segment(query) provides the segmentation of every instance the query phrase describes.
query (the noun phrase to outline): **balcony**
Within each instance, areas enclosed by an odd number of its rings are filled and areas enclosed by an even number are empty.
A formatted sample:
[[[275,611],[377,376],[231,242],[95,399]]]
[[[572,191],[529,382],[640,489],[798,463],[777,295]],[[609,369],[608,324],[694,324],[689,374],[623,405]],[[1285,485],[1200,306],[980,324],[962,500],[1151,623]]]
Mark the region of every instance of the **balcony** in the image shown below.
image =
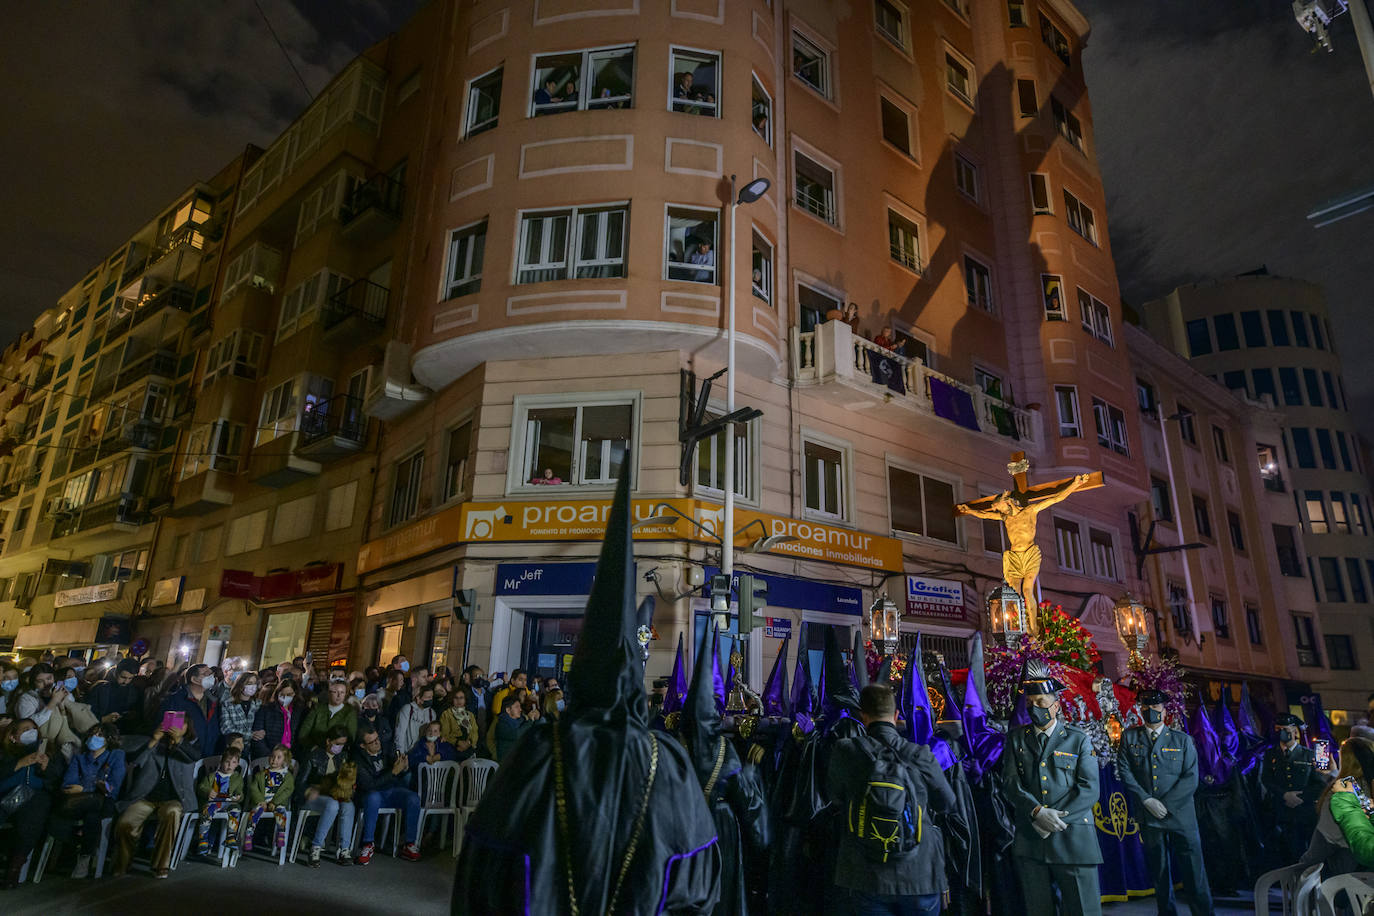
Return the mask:
[[[365,245],[379,241],[393,232],[400,223],[404,198],[404,185],[385,174],[377,174],[357,187],[344,202],[340,210],[341,236],[356,244]]]
[[[132,493],[122,493],[112,499],[78,508],[54,512],[54,526],[52,536],[54,540],[84,533],[94,533],[98,529],[107,529],[111,531],[132,531],[153,520],[143,507],[143,499]]]
[[[233,501],[233,483],[235,475],[232,468],[222,469],[216,466],[217,460],[193,466],[192,473],[175,484],[168,514],[174,517],[185,517],[203,515],[231,505]]]
[[[321,322],[325,339],[371,339],[378,335],[385,327],[388,308],[389,288],[361,278],[353,282],[330,298],[322,309]]]
[[[160,448],[163,430],[163,425],[161,421],[150,418],[138,417],[124,424],[122,428],[122,437],[125,443],[135,448],[153,451]]]
[[[1282,476],[1276,473],[1261,471],[1261,479],[1263,483],[1264,489],[1270,492],[1281,493],[1286,492],[1286,486]]]
[[[177,373],[178,357],[174,351],[163,349],[139,358],[137,362],[120,370],[114,389],[120,390],[153,376],[169,381],[175,378]]]
[[[339,395],[319,403],[315,409],[303,415],[297,454],[323,462],[328,462],[357,453],[366,443],[368,432],[368,418],[364,412],[362,398],[346,395]]]
[[[1031,450],[1041,441],[1039,415],[984,393],[976,387],[929,369],[920,360],[900,356],[854,334],[846,323],[829,320],[809,332],[792,329],[792,360],[794,377],[799,386],[816,388],[816,394],[854,411],[866,411],[889,420],[907,420],[914,414],[1004,440],[1012,440]]]
[[[299,452],[300,432],[292,430],[263,441],[255,447],[249,461],[248,477],[257,484],[271,488],[278,489],[310,477],[317,477],[323,468],[319,462],[300,457]]]
[[[55,367],[55,362],[50,358],[45,358],[45,360],[41,363],[33,382],[34,386],[38,388],[45,387],[53,378]]]

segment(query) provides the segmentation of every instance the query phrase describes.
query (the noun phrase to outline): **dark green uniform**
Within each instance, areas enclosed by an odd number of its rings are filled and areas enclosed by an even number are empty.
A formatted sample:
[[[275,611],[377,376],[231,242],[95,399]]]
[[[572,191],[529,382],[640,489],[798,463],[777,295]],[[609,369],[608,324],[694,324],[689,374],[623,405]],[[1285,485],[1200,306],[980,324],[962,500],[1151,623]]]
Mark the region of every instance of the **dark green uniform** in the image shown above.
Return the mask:
[[[1041,748],[1039,732],[1031,725],[1009,732],[1003,754],[1002,773],[1004,792],[1015,810],[1015,835],[1013,855],[1024,898],[1024,913],[1049,915],[1055,912],[1051,881],[1059,885],[1065,914],[1101,914],[1097,866],[1102,862],[1092,807],[1099,801],[1099,767],[1090,738],[1081,730],[1059,719]],[[1033,825],[1033,812],[1041,806],[1068,812],[1063,818],[1068,828],[1042,838]]]
[[[1313,751],[1297,742],[1285,752],[1280,743],[1266,750],[1262,760],[1261,783],[1265,791],[1265,805],[1270,816],[1274,834],[1264,842],[1274,847],[1275,861],[1282,866],[1296,862],[1306,849],[1317,821],[1316,802],[1325,787],[1325,779],[1315,768]],[[1300,805],[1290,807],[1285,800],[1285,794],[1291,791],[1301,793]]]
[[[1193,798],[1198,784],[1198,756],[1192,737],[1181,731],[1163,726],[1155,738],[1147,727],[1137,726],[1124,731],[1118,756],[1118,775],[1133,801],[1148,870],[1154,882],[1158,913],[1176,913],[1169,856],[1171,850],[1180,871],[1183,887],[1193,900],[1194,913],[1213,914],[1213,901],[1201,853],[1201,846]],[[1168,810],[1164,818],[1157,818],[1143,806],[1146,798],[1155,798]]]

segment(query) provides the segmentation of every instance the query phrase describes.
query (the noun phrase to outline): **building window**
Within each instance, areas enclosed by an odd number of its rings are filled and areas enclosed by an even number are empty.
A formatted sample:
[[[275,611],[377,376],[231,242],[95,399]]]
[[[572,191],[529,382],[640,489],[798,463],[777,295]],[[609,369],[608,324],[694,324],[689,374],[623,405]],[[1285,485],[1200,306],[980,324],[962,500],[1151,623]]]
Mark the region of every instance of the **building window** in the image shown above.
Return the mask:
[[[1213,537],[1209,508],[1205,498],[1195,495],[1192,499],[1193,503],[1195,523],[1199,536],[1210,539]]]
[[[956,153],[954,157],[955,184],[957,189],[975,203],[979,202],[979,180],[977,166],[961,154]]]
[[[263,336],[243,329],[235,329],[215,342],[210,348],[202,381],[202,389],[207,388],[220,378],[230,376],[252,380],[256,378],[264,340]]]
[[[874,0],[875,14],[875,25],[879,34],[898,49],[905,52],[907,47],[907,15],[906,8],[890,0]]]
[[[1137,377],[1136,382],[1136,389],[1138,405],[1142,414],[1152,417],[1158,417],[1159,408],[1156,391],[1153,385]]]
[[[511,462],[511,475],[520,475],[508,481],[510,489],[553,486],[612,486],[632,460],[632,434],[635,427],[635,403],[629,398],[609,398],[591,404],[582,396],[563,399],[544,399],[542,403],[517,403],[513,434],[521,433],[521,441],[513,452],[521,456],[519,462]]]
[[[1204,319],[1194,319],[1186,322],[1186,333],[1190,357],[1197,357],[1210,354],[1212,349],[1209,323]]]
[[[1049,175],[1042,173],[1029,173],[1029,179],[1030,191],[1033,215],[1053,215],[1052,201],[1049,188]]]
[[[1101,578],[1115,581],[1119,580],[1116,550],[1112,533],[1107,531],[1094,528],[1089,528],[1089,538],[1093,567],[1093,574]]]
[[[1047,321],[1065,321],[1062,293],[1062,278],[1058,276],[1042,274],[1041,277],[1043,302]]]
[[[1151,502],[1155,520],[1166,522],[1173,522],[1173,509],[1168,482],[1160,478],[1151,476]]]
[[[445,468],[442,497],[445,502],[466,493],[466,480],[471,448],[472,422],[466,422],[450,430],[448,434],[445,456]]]
[[[1190,635],[1193,629],[1192,622],[1191,606],[1186,588],[1181,584],[1170,580],[1167,584],[1170,615],[1175,632],[1181,637]]]
[[[1213,321],[1217,342],[1218,351],[1229,351],[1239,349],[1239,339],[1234,315],[1227,313],[1214,316]]]
[[[351,283],[351,278],[322,268],[297,285],[285,295],[282,302],[276,336],[276,341],[280,342],[296,332],[314,322],[323,304]]]
[[[804,440],[802,445],[804,472],[805,506],[809,513],[833,519],[844,519],[848,514],[846,451],[843,447],[834,447],[810,440]]]
[[[1212,425],[1212,432],[1215,450],[1217,459],[1223,463],[1229,464],[1230,460],[1228,438],[1225,430],[1217,425]]]
[[[889,507],[892,529],[897,534],[927,537],[952,544],[958,543],[958,530],[954,511],[955,491],[953,484],[944,480],[894,466],[887,465]]]
[[[1123,455],[1129,455],[1125,415],[1122,410],[1098,398],[1093,398],[1094,417],[1098,441],[1101,446],[1109,448]]]
[[[1017,93],[1019,113],[1021,117],[1035,117],[1038,113],[1038,101],[1036,85],[1034,79],[1017,79]]]
[[[1344,603],[1347,599],[1345,588],[1342,580],[1339,559],[1332,557],[1320,557],[1319,566],[1321,578],[1324,588],[1324,600],[1329,603]]]
[[[1346,435],[1344,431],[1337,430],[1335,435],[1343,469],[1348,472],[1353,470],[1351,458],[1351,452],[1347,444]],[[1336,407],[1333,401],[1332,406]]]
[[[1310,315],[1311,327],[1314,343],[1317,348],[1321,350],[1327,349],[1319,317],[1314,314]]]
[[[713,284],[717,282],[715,250],[717,246],[719,210],[701,210],[670,206],[667,210],[665,240],[667,248],[665,253],[667,279],[680,281]]]
[[[450,235],[448,250],[447,286],[445,298],[454,298],[480,291],[487,226],[486,219],[479,222],[453,230]]]
[[[523,284],[571,279],[622,278],[625,274],[625,248],[627,208],[622,205],[612,207],[580,208],[522,214],[519,241],[519,257],[516,270],[516,283]]]
[[[1098,244],[1094,215],[1091,209],[1065,188],[1063,195],[1066,208],[1066,218],[1069,225],[1072,230],[1094,245]]]
[[[751,289],[754,296],[770,304],[773,304],[774,275],[773,260],[773,245],[756,230],[753,230],[751,248]]]
[[[333,393],[333,379],[307,374],[283,382],[271,389],[264,398],[261,407],[255,444],[259,445],[295,431],[298,427],[302,412],[313,411],[319,403],[330,398]]]
[[[1300,666],[1309,667],[1321,667],[1321,658],[1317,648],[1314,622],[1311,615],[1295,613],[1291,613],[1295,634],[1298,661]]]
[[[298,247],[321,227],[327,220],[337,219],[340,208],[362,182],[360,178],[345,171],[339,171],[303,199],[298,212],[294,244]]]
[[[1181,402],[1177,402],[1176,408],[1181,439],[1186,443],[1195,446],[1197,442],[1193,411]]]
[[[1352,602],[1359,604],[1367,603],[1368,597],[1368,592],[1359,560],[1354,558],[1345,558],[1347,578],[1349,582]]]
[[[415,516],[419,505],[423,467],[424,452],[420,451],[397,462],[394,468],[392,490],[387,525],[394,526],[409,520]]]
[[[1307,323],[1303,312],[1297,311],[1291,311],[1290,314],[1292,321],[1292,325],[1294,344],[1300,347],[1306,348],[1310,346],[1307,330]]]
[[[430,617],[426,646],[428,650],[422,657],[426,661],[429,671],[433,672],[448,664],[450,635],[452,624],[452,615],[446,613]]]
[[[1056,539],[1057,559],[1059,567],[1064,570],[1081,573],[1085,572],[1080,529],[1078,523],[1057,517],[1053,520]]]
[[[1262,348],[1266,346],[1266,341],[1264,333],[1262,320],[1259,312],[1255,310],[1247,310],[1240,313],[1241,328],[1246,348]]]
[[[1045,15],[1041,14],[1040,20],[1042,40],[1047,47],[1051,49],[1062,62],[1067,65],[1071,63],[1071,48],[1068,40],[1062,31]]]
[[[1080,121],[1052,94],[1050,98],[1052,113],[1056,129],[1059,134],[1069,141],[1072,146],[1081,152],[1085,150]]]
[[[1270,333],[1271,345],[1275,347],[1285,347],[1290,346],[1289,334],[1284,310],[1272,309],[1266,312]]]
[[[1295,577],[1300,577],[1304,575],[1300,556],[1298,552],[1296,534],[1293,526],[1273,524],[1271,526],[1281,573],[1286,576]]]
[[[187,451],[184,456],[180,478],[186,479],[208,470],[229,474],[237,474],[240,468],[246,426],[222,418],[214,421],[210,426],[195,426],[188,437]]]
[[[1331,500],[1331,525],[1333,533],[1340,534],[1347,534],[1351,533],[1344,494],[1338,491],[1331,491],[1329,495]]]
[[[503,75],[503,68],[499,67],[471,81],[468,88],[465,136],[471,137],[497,126]]]
[[[353,523],[354,510],[356,502],[357,480],[331,488],[328,493],[326,508],[325,531],[333,531],[349,527]]]
[[[1263,628],[1259,609],[1255,604],[1248,602],[1244,606],[1245,617],[1248,636],[1250,644],[1256,646],[1263,645]]]
[[[831,98],[831,63],[829,53],[795,30],[792,35],[793,74],[802,82],[825,98]]]
[[[817,326],[825,321],[824,315],[833,310],[843,310],[843,299],[804,284],[798,284],[798,301],[801,330],[805,334],[814,331]]]
[[[1230,636],[1229,616],[1227,607],[1224,599],[1214,595],[1211,599],[1211,609],[1213,628],[1218,639],[1229,640]]]
[[[1077,297],[1080,310],[1081,325],[1086,332],[1110,346],[1115,346],[1109,307],[1104,303],[1081,288],[1077,290]]]
[[[891,259],[919,274],[923,272],[919,234],[919,230],[915,222],[890,209],[888,211],[889,251]]]
[[[313,533],[316,503],[316,498],[313,494],[278,504],[273,522],[272,544],[280,544],[308,537]]]
[[[593,49],[538,56],[535,60],[532,96],[531,117],[580,110],[603,108],[627,108],[632,104],[635,49],[631,46]]]
[[[996,314],[994,303],[990,270],[986,265],[970,256],[964,255],[964,275],[967,300],[970,306],[979,308],[989,313]]]
[[[968,12],[968,0],[944,0],[945,4],[956,13],[961,16],[967,18]]]
[[[1368,535],[1368,531],[1366,523],[1363,505],[1359,494],[1351,492],[1350,497],[1351,518],[1354,532],[1363,537]]]
[[[1316,370],[1309,368],[1303,368],[1302,373],[1309,405],[1316,407],[1324,406],[1319,376]],[[1336,404],[1332,404],[1333,409]]]
[[[1310,430],[1304,427],[1292,427],[1289,432],[1294,446],[1293,451],[1300,468],[1307,469],[1313,469],[1317,468],[1315,453]]]
[[[756,75],[752,76],[751,122],[753,131],[771,148],[773,143],[772,98]]]
[[[1357,670],[1358,666],[1356,660],[1353,640],[1350,635],[1338,634],[1329,634],[1324,637],[1330,670]]]
[[[952,95],[969,106],[973,105],[971,73],[972,67],[966,60],[950,51],[946,51],[945,58],[945,70],[946,86]]]
[[[1029,22],[1027,17],[1025,0],[1008,0],[1008,18],[1009,26],[1015,28],[1029,27]]]
[[[799,151],[794,151],[795,194],[794,201],[798,207],[832,225],[839,226],[836,205],[836,179],[832,170]]]
[[[723,496],[725,490],[726,432],[721,430],[698,444],[696,459],[696,492]],[[753,499],[753,444],[756,433],[756,423],[735,424],[734,489],[736,496],[746,500]],[[713,420],[721,415],[717,413],[708,413],[707,420]]]
[[[671,89],[670,110],[687,114],[715,118],[719,115],[719,91],[720,55],[716,53],[673,49],[670,54],[671,78]]]
[[[909,110],[884,96],[880,95],[879,99],[882,136],[884,140],[907,156],[914,158],[911,122]]]
[[[1072,386],[1055,386],[1055,397],[1059,423],[1059,437],[1064,438],[1075,438],[1083,436],[1076,388]]]
[[[226,555],[235,555],[261,548],[265,539],[268,515],[268,509],[235,518],[228,523],[223,552]]]
[[[1336,470],[1337,466],[1334,448],[1330,430],[1323,428],[1317,428],[1315,433],[1323,467],[1327,469]]]

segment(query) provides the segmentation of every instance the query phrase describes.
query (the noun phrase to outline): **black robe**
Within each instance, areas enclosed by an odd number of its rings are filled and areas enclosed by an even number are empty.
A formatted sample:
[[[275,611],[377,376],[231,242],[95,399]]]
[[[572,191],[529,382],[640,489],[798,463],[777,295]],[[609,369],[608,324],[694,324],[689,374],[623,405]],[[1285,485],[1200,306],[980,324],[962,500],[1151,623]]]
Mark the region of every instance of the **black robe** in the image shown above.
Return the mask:
[[[726,762],[708,801],[718,838],[721,863],[720,900],[713,912],[717,916],[746,916],[751,913],[762,914],[766,911],[761,899],[754,899],[766,880],[767,859],[771,837],[765,793],[754,767],[750,765],[741,765],[729,740],[725,738]]]

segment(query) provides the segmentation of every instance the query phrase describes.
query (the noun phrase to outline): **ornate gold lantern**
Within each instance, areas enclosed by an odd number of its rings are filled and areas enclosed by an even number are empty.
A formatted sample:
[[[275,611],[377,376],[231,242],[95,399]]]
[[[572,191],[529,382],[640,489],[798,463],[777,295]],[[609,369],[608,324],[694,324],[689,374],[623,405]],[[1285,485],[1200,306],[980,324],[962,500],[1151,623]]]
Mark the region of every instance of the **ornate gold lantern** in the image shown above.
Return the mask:
[[[1023,597],[1004,581],[987,595],[986,603],[989,631],[993,640],[1002,646],[1015,646],[1027,628],[1026,609]]]
[[[1127,592],[1115,602],[1114,611],[1115,623],[1118,635],[1129,654],[1129,663],[1132,668],[1139,668],[1143,663],[1142,653],[1148,645],[1149,638],[1146,619],[1147,615],[1145,606],[1134,594]]]

